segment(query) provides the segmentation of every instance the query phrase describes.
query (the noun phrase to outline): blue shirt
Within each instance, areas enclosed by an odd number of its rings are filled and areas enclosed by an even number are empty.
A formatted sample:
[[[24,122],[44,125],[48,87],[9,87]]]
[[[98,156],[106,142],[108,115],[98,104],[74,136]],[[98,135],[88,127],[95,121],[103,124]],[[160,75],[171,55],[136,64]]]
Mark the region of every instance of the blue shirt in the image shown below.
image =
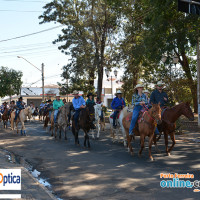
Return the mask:
[[[139,103],[143,101],[144,103],[145,101],[146,106],[148,104],[148,100],[145,94],[142,93],[141,97],[139,94],[133,94],[132,99],[132,105],[136,106],[141,104]]]
[[[160,104],[161,107],[165,106],[165,105],[168,101],[168,95],[163,91],[160,93],[157,89],[153,91],[150,97],[150,103],[157,104],[160,102],[161,106]],[[164,100],[164,97],[167,98],[167,101]]]
[[[120,108],[118,109],[122,108],[123,105],[125,108],[126,105],[124,99],[122,98],[119,99],[118,97],[115,97],[112,102],[111,105],[112,109],[116,109]]]
[[[21,101],[17,101],[16,103],[16,107],[21,110],[25,107],[24,106]]]
[[[72,103],[75,110],[81,109],[80,108],[80,106],[83,105],[85,106],[86,105],[85,101],[82,96],[80,96],[76,99],[77,98],[73,98]]]

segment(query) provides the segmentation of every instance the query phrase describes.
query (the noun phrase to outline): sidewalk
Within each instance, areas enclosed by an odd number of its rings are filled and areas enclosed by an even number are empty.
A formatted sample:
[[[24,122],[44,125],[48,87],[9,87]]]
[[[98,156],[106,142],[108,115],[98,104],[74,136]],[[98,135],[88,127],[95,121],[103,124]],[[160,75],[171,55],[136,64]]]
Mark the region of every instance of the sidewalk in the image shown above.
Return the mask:
[[[16,169],[21,169],[22,188],[22,190],[20,191],[1,191],[0,189],[0,194],[21,194],[21,199],[26,200],[56,200],[56,198],[41,184],[23,167],[18,164],[9,162],[5,155],[4,156],[0,150],[0,169],[11,169],[9,168]]]

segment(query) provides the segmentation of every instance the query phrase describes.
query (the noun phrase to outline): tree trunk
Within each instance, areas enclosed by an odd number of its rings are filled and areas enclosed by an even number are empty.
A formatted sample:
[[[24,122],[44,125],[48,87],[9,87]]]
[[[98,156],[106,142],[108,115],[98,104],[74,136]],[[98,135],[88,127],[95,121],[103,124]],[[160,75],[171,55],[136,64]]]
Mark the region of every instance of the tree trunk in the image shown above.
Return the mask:
[[[191,92],[193,101],[194,111],[196,113],[198,112],[197,97],[197,86],[193,80],[190,68],[189,69],[189,65],[187,57],[184,51],[183,53],[182,51],[181,55],[183,59],[181,62],[180,60],[180,62],[185,73],[188,80],[189,85]]]

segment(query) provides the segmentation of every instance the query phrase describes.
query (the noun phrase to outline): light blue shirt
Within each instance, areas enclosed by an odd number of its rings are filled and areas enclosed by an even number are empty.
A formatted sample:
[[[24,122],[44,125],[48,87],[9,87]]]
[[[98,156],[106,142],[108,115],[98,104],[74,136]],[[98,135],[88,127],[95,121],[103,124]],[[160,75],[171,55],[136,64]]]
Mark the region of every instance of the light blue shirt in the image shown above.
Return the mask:
[[[76,99],[77,98],[73,98],[72,103],[75,110],[81,109],[80,108],[80,106],[83,105],[85,106],[86,105],[85,101],[82,96],[80,96]]]
[[[148,103],[148,101],[146,95],[142,93],[142,95],[141,96],[137,94],[134,94],[132,97],[132,105],[136,106],[141,104],[139,103],[143,101],[144,103],[145,101],[146,106]]]

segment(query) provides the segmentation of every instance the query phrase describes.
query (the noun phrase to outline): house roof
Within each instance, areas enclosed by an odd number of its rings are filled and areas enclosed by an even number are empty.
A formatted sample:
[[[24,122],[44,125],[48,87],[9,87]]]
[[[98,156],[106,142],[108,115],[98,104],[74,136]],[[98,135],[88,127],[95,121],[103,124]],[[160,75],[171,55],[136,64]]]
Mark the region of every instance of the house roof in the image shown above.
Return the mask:
[[[21,96],[42,96],[42,88],[34,87],[22,87],[21,90]],[[59,94],[59,88],[44,88],[44,94],[47,95],[54,95]]]

